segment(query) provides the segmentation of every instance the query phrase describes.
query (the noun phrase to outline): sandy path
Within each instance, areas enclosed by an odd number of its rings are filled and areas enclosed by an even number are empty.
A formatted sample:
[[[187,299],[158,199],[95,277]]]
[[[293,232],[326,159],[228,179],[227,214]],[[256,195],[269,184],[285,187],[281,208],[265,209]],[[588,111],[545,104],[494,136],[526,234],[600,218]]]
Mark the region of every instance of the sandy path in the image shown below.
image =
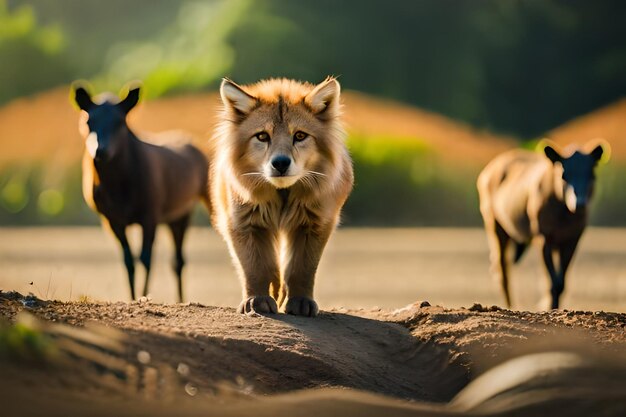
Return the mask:
[[[489,278],[485,235],[481,229],[417,229],[340,229],[333,237],[322,261],[316,286],[316,297],[324,310],[335,307],[358,308],[394,308],[420,300],[451,307],[469,306],[476,302],[487,304],[502,304],[498,286]],[[42,298],[69,299],[76,300],[85,295],[93,299],[115,301],[128,299],[127,281],[117,245],[112,237],[98,228],[0,228],[0,289],[32,293]],[[563,301],[563,308],[585,310],[626,311],[626,232],[622,229],[590,229],[583,238],[569,273]],[[186,273],[185,288],[189,301],[218,306],[236,306],[240,299],[240,288],[224,243],[210,228],[192,228],[186,247],[188,266]],[[517,309],[536,310],[547,292],[547,279],[535,250],[530,250],[519,266],[513,269],[511,281],[513,300]],[[175,281],[170,267],[171,247],[167,230],[159,230],[150,289],[152,300],[172,303],[175,299]],[[132,237],[136,248],[140,237],[136,232]],[[143,276],[139,266],[138,279],[140,287]]]

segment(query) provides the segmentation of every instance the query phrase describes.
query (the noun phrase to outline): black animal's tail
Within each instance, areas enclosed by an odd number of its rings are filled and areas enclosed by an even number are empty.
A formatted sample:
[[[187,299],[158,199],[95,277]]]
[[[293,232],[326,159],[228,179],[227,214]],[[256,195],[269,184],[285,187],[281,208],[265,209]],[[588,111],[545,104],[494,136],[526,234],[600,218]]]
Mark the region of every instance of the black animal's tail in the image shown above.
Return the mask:
[[[525,252],[527,247],[528,247],[528,243],[521,243],[515,242],[515,248],[514,263],[518,263],[520,259],[521,259]]]

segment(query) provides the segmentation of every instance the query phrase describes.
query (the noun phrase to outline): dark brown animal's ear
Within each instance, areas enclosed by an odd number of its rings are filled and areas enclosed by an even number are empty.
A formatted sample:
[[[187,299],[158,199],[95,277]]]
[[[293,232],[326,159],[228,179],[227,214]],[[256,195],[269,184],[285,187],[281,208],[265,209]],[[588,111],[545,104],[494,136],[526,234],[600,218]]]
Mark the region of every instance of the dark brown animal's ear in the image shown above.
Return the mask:
[[[327,77],[324,81],[316,86],[305,98],[305,102],[311,109],[314,113],[319,115],[323,113],[327,113],[331,117],[337,116],[340,105],[339,99],[341,90],[339,82],[333,77]]]
[[[74,91],[74,100],[81,110],[88,111],[94,106],[94,104],[89,94],[85,88],[81,86],[77,86]]]
[[[563,161],[561,156],[552,146],[549,145],[545,146],[544,151],[545,155],[554,163]]]
[[[258,102],[256,98],[249,94],[241,87],[229,79],[225,78],[222,81],[220,89],[220,93],[224,107],[237,115],[237,116],[242,117],[247,115],[257,106]]]
[[[127,114],[131,109],[135,107],[139,100],[140,94],[140,87],[137,87],[130,90],[125,98],[116,105],[120,108],[123,112]]]

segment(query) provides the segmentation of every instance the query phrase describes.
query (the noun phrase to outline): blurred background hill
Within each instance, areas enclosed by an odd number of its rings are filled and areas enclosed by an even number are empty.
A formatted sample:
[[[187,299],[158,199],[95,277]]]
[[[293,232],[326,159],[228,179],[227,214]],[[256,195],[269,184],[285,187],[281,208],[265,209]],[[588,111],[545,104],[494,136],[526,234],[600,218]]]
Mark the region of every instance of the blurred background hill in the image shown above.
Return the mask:
[[[225,74],[242,84],[277,75],[317,82],[329,74],[338,75],[345,91],[346,117],[357,176],[356,190],[346,206],[345,225],[480,225],[474,181],[479,170],[493,155],[513,146],[531,147],[545,134],[564,144],[602,136],[612,143],[614,160],[602,169],[593,223],[604,225],[626,225],[626,217],[619,212],[626,202],[626,141],[626,3],[618,1],[494,0],[349,1],[321,0],[315,2],[223,0],[204,1],[172,0],[97,1],[87,0],[0,0],[0,224],[81,224],[98,222],[81,201],[79,159],[83,148],[76,128],[78,114],[68,101],[69,85],[75,79],[88,79],[96,89],[118,91],[128,80],[144,80],[145,104],[131,115],[131,125],[141,131],[187,129],[203,144],[209,137],[218,100],[214,92]]]

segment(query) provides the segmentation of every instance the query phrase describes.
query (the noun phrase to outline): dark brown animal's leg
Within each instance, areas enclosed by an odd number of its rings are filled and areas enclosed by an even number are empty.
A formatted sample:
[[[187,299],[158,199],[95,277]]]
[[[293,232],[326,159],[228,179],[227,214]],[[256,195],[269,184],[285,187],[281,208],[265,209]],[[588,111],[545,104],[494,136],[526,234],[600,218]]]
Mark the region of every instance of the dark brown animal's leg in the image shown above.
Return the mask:
[[[558,280],[552,280],[551,290],[552,300],[552,308],[558,308],[560,296],[564,290],[565,282],[565,275],[575,252],[579,238],[577,237],[571,241],[564,244],[559,247],[559,263],[560,269],[557,274]]]
[[[546,238],[543,245],[542,251],[544,263],[548,272],[551,282],[552,308],[554,309],[558,308],[559,298],[561,292],[563,288],[563,281],[560,275],[562,275],[556,271],[554,264],[554,260],[553,256],[554,248],[553,244]]]
[[[143,237],[142,248],[140,256],[140,259],[145,268],[146,272],[144,289],[143,294],[144,298],[148,293],[149,281],[151,265],[152,251],[155,236],[156,228],[156,223],[149,222],[142,224],[143,233]]]
[[[301,227],[289,232],[287,236],[287,264],[284,271],[284,280],[286,295],[285,313],[313,317],[318,314],[318,307],[313,298],[313,293],[315,276],[321,256],[332,230],[328,228],[317,230],[307,227]]]
[[[492,239],[491,248],[491,266],[492,272],[499,280],[504,294],[506,306],[510,309],[511,305],[509,286],[508,266],[506,256],[507,248],[510,241],[510,237],[497,221],[494,220],[494,226],[492,234],[496,235],[490,239]]]
[[[190,221],[190,216],[189,214],[173,222],[169,223],[169,226],[171,230],[175,248],[175,254],[173,267],[178,279],[178,296],[179,302],[183,302],[182,272],[185,262],[183,255],[182,248],[184,237]]]
[[[127,270],[128,276],[131,295],[131,299],[135,301],[135,287],[134,282],[135,272],[134,259],[127,239],[125,230],[125,226],[111,223],[110,225],[113,232],[120,243],[122,247],[125,265]]]

